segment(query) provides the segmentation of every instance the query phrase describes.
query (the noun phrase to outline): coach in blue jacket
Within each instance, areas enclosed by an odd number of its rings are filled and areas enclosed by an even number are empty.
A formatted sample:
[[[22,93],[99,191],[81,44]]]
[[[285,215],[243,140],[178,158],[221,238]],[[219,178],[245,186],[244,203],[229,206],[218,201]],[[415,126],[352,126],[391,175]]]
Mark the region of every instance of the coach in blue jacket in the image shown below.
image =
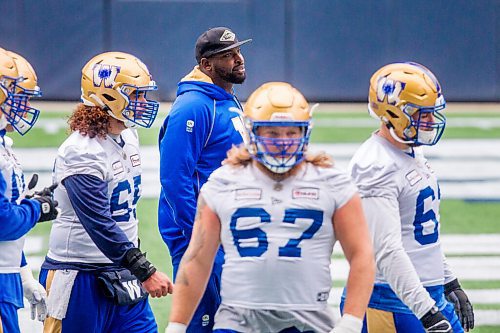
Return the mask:
[[[198,64],[178,85],[177,97],[168,116],[165,120],[159,135],[161,193],[159,201],[158,221],[161,234],[170,251],[175,277],[179,263],[188,245],[191,236],[199,190],[214,170],[218,168],[232,145],[241,143],[244,129],[240,116],[242,111],[241,105],[233,93],[233,84],[242,84],[246,76],[243,56],[240,51],[240,46],[252,40],[239,41],[231,30],[225,27],[216,27],[205,32],[197,39],[195,51]],[[220,277],[223,261],[223,252],[221,248],[216,257],[211,277],[202,300],[187,331],[192,332],[211,332],[215,313],[220,303]]]

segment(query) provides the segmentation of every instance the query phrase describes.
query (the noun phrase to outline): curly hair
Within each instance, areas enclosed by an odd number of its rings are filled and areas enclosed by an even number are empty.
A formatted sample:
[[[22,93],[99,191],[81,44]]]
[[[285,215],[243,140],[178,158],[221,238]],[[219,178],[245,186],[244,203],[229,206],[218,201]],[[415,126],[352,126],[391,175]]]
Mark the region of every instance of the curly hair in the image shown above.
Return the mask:
[[[69,128],[71,132],[78,131],[85,136],[87,135],[91,138],[97,137],[101,138],[105,138],[108,132],[109,124],[109,116],[107,112],[96,106],[87,106],[80,102],[68,120]]]

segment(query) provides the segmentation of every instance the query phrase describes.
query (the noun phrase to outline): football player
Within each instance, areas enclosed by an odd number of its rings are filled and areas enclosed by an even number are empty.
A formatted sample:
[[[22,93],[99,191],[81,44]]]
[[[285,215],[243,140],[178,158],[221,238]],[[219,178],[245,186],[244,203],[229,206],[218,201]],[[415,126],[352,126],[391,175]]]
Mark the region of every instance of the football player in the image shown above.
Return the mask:
[[[136,207],[141,194],[141,177],[142,167],[136,126],[148,128],[152,125],[158,111],[159,102],[145,98],[148,91],[158,89],[145,64],[133,55],[120,52],[107,52],[94,57],[83,67],[81,80],[82,100],[69,119],[71,134],[59,148],[52,177],[59,185],[53,194],[59,201],[62,210],[61,214],[53,223],[50,235],[49,250],[42,267],[41,280],[48,290],[48,316],[44,324],[44,332],[157,332],[157,326],[147,298],[148,293],[153,297],[160,297],[172,292],[173,285],[166,275],[156,270],[138,247],[138,221]]]
[[[331,332],[360,332],[374,277],[374,262],[371,243],[356,188],[347,175],[334,168],[332,160],[324,154],[313,155],[306,152],[311,131],[311,110],[302,94],[286,82],[265,83],[250,96],[244,108],[244,117],[249,138],[247,146],[232,147],[223,166],[215,171],[201,190],[193,234],[188,248],[182,259],[177,278],[168,333],[184,332],[203,293],[218,248],[221,243],[225,251],[225,263],[222,272],[221,304],[215,317],[214,332]],[[340,242],[350,266],[348,281],[348,295],[344,314],[339,323],[334,324],[332,312],[327,303],[331,286],[330,266],[332,250],[336,240]]]
[[[45,290],[34,278],[23,254],[23,249],[26,233],[39,221],[52,220],[57,215],[56,204],[49,195],[38,195],[30,199],[25,199],[26,189],[22,168],[11,147],[13,142],[11,138],[7,137],[6,133],[16,131],[22,135],[26,134],[37,120],[40,111],[30,106],[29,99],[41,95],[35,72],[30,64],[21,56],[13,52],[0,49],[0,164],[1,168],[0,183],[0,286],[0,331],[19,333],[17,310],[23,307],[23,294],[29,301],[32,307],[32,320],[36,317],[40,320],[44,320],[46,315]]]
[[[390,64],[381,68],[371,77],[369,93],[369,112],[381,122],[380,128],[358,149],[349,164],[350,173],[360,192],[365,213],[373,239],[377,270],[374,289],[367,312],[365,324],[365,332],[461,332],[472,329],[474,325],[472,306],[446,261],[440,242],[440,219],[439,208],[441,195],[436,175],[423,155],[422,146],[434,146],[441,138],[446,122],[443,112],[445,102],[439,82],[430,70],[420,64],[408,62]]]

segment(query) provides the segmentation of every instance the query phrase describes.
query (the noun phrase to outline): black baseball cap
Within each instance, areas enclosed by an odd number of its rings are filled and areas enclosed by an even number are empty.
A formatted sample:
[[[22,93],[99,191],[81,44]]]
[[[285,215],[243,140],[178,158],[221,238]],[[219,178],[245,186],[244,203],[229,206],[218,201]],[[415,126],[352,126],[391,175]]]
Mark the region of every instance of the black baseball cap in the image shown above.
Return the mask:
[[[239,42],[234,32],[230,29],[226,27],[216,27],[208,30],[199,36],[196,42],[195,51],[195,58],[199,64],[202,58],[207,58],[215,54],[229,50],[240,46],[253,40],[251,39],[247,39]]]

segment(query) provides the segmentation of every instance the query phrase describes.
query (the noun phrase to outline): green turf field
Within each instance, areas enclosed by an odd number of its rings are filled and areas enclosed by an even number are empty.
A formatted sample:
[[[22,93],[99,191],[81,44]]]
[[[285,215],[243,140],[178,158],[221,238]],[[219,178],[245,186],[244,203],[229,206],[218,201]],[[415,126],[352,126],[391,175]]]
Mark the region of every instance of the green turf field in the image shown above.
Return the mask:
[[[354,125],[350,127],[332,127],[328,125],[336,120],[342,121],[356,119],[367,121],[371,119],[366,112],[344,113],[346,112],[328,112],[323,110],[314,114],[314,120],[315,124],[311,139],[312,142],[331,143],[361,142],[369,136],[371,131],[377,127],[376,121],[373,121],[373,125]],[[69,112],[42,112],[38,123],[27,135],[23,136],[14,133],[10,134],[15,141],[15,147],[56,147],[63,141],[67,134],[67,126],[66,122],[69,116]],[[463,138],[500,138],[500,127],[483,128],[474,126],[466,127],[452,127],[448,126],[443,136],[444,139]],[[157,145],[159,128],[166,114],[162,113],[158,115],[154,128],[148,129],[139,129],[139,133],[141,140],[141,145]],[[485,118],[500,119],[500,108],[497,112],[463,112],[447,115],[448,119],[466,118],[475,119]]]

